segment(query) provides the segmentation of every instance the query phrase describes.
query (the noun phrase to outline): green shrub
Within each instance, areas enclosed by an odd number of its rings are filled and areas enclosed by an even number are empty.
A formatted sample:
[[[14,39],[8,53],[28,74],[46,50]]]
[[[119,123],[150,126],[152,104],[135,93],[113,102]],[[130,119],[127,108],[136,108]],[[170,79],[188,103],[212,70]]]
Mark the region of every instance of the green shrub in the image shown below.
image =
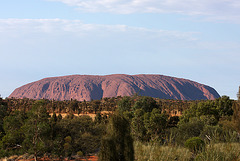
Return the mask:
[[[204,122],[199,119],[200,118],[194,117],[190,119],[189,122],[179,122],[178,124],[178,128],[175,129],[171,132],[174,132],[175,138],[174,137],[175,143],[176,143],[180,145],[184,146],[185,141],[190,138],[195,137],[199,137],[204,127]]]
[[[186,147],[191,151],[195,153],[199,151],[203,151],[202,150],[205,146],[205,144],[203,140],[201,138],[197,137],[191,137],[193,138],[189,138],[185,143],[185,147]]]
[[[78,151],[77,154],[79,157],[83,156],[83,152],[82,151]]]

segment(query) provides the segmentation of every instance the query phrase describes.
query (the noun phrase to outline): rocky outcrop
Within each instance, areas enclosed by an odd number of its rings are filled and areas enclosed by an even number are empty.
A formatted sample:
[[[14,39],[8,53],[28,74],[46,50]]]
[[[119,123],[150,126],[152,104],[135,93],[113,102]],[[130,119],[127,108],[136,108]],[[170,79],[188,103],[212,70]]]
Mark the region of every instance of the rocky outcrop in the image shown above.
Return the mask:
[[[8,97],[22,98],[41,99],[43,98],[48,99],[63,100],[76,99],[80,101],[86,100],[88,101],[92,99],[100,99],[105,97],[128,96],[132,95],[135,93],[146,96],[168,99],[194,100],[209,99],[214,99],[219,97],[219,94],[212,88],[208,86],[192,81],[185,79],[166,76],[160,75],[130,75],[117,74],[113,75],[100,76],[90,75],[76,75],[57,77],[46,78],[38,81],[27,84],[14,90],[14,92]]]

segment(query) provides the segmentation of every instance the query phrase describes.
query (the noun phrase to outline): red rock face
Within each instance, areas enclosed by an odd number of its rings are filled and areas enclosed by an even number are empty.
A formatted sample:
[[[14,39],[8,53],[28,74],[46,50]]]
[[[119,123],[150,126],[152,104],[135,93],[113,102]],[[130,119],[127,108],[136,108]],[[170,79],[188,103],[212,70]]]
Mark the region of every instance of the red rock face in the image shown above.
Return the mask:
[[[77,75],[58,77],[47,78],[34,82],[25,85],[19,88],[15,89],[13,93],[8,97],[23,98],[40,99],[44,98],[46,99],[65,100],[76,99],[80,101],[84,100],[88,101],[92,99],[100,99],[106,97],[126,96],[130,96],[136,93],[141,95],[154,97],[158,98],[169,99],[194,100],[207,99],[214,99],[220,97],[218,93],[211,87],[188,80],[166,76],[160,75],[126,75],[118,74],[116,75],[97,76],[89,75]]]

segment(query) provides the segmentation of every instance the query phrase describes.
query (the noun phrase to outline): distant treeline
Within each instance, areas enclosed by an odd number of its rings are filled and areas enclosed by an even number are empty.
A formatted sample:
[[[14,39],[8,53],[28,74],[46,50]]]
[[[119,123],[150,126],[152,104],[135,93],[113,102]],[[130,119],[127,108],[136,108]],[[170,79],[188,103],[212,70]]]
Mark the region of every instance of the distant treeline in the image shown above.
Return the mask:
[[[94,114],[98,113],[102,111],[108,111],[112,112],[116,110],[118,106],[119,101],[126,98],[130,100],[131,106],[134,106],[135,102],[142,98],[145,98],[145,96],[140,96],[134,95],[136,96],[129,96],[121,97],[121,96],[109,98],[104,98],[100,100],[85,101],[69,100],[60,101],[54,100],[42,99],[42,101],[44,101],[47,111],[51,113],[64,113],[85,114]],[[185,100],[169,100],[165,99],[153,98],[155,100],[158,107],[172,115],[181,115],[181,114],[184,110],[189,108],[192,103],[197,103],[205,100],[197,100],[193,101],[193,100],[189,101]],[[7,105],[9,110],[13,110],[29,111],[32,107],[34,104],[36,100],[27,98],[20,99],[14,98],[5,98],[7,99],[2,99],[0,100],[3,104]]]

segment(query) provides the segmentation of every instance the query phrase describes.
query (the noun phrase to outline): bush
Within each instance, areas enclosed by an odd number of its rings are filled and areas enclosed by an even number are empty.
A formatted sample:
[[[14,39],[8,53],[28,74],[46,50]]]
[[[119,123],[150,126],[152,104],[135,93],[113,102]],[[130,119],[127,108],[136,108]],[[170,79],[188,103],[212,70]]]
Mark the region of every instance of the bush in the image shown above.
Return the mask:
[[[183,123],[185,122],[182,122],[178,124],[178,128],[175,131],[175,142],[180,145],[184,145],[185,141],[190,138],[195,137],[199,137],[204,127],[204,124],[199,118],[195,117],[193,118],[191,118],[189,122]]]
[[[203,151],[202,150],[205,146],[205,144],[203,140],[201,138],[197,137],[191,137],[193,138],[189,138],[185,143],[185,147],[186,147],[191,151],[195,153],[199,151]]]
[[[83,156],[83,152],[82,151],[78,151],[77,154],[79,157]]]

